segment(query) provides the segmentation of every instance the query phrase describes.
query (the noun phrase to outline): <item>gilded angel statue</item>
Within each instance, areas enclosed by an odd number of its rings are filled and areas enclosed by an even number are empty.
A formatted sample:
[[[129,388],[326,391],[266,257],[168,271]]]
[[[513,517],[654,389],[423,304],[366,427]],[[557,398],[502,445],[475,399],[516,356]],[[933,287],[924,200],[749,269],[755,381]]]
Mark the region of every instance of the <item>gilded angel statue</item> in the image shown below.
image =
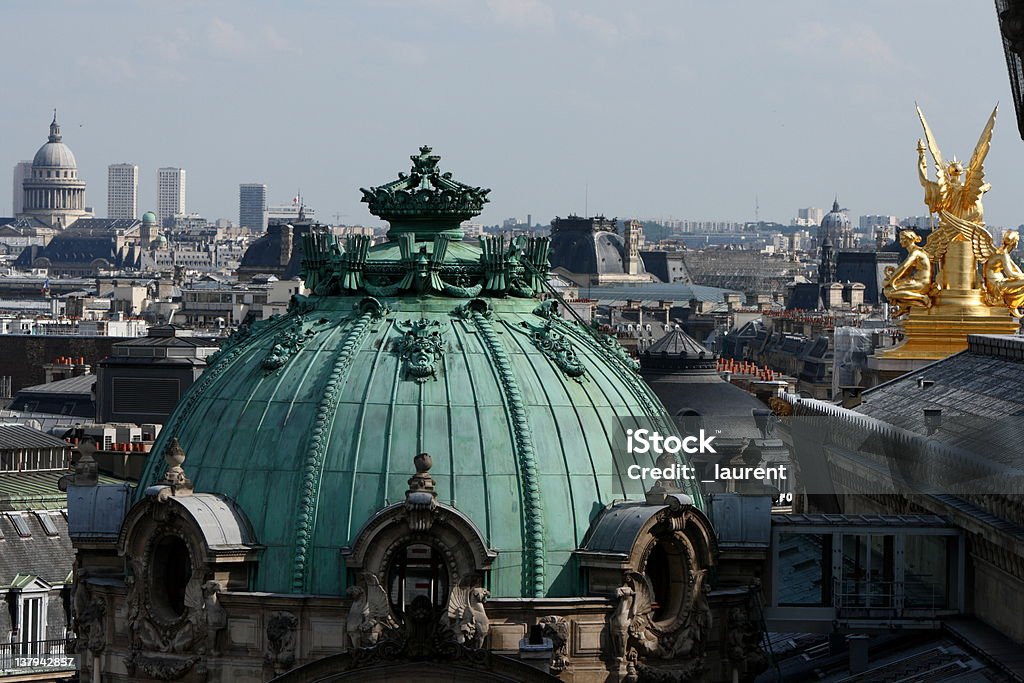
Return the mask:
[[[924,130],[925,140],[918,140],[917,148],[919,157],[918,169],[920,181],[925,190],[925,201],[932,213],[940,214],[944,211],[964,220],[984,225],[981,198],[991,187],[984,179],[983,163],[991,146],[992,135],[998,109],[998,105],[992,112],[983,130],[966,169],[954,156],[950,163],[945,164],[931,130],[920,108],[916,109]],[[925,148],[930,151],[935,164],[936,181],[929,180]]]

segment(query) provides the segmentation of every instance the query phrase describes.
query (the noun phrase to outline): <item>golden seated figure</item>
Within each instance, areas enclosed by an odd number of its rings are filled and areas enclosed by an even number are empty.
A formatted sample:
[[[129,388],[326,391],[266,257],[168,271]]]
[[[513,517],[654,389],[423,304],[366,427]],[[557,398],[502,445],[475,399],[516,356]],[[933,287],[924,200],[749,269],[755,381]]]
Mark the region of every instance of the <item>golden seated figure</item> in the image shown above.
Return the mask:
[[[900,245],[909,251],[908,257],[895,268],[891,267],[886,269],[886,278],[884,282],[883,293],[890,304],[894,306],[891,316],[896,317],[908,314],[913,306],[928,308],[932,306],[931,292],[933,281],[931,258],[927,251],[920,247],[921,238],[914,230],[902,230],[899,236]]]
[[[984,279],[986,292],[991,303],[995,305],[1005,305],[1016,318],[1024,317],[1022,310],[1024,306],[1024,272],[1014,260],[1011,255],[1018,245],[1020,237],[1017,231],[1010,230],[1004,234],[1001,246],[988,257],[984,266]]]

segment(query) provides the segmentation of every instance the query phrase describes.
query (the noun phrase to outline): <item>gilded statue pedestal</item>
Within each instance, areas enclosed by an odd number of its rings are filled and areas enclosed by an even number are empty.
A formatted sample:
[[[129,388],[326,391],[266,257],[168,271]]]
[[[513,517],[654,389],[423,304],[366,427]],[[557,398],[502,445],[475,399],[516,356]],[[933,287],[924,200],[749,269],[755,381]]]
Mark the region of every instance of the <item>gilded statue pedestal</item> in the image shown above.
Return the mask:
[[[1020,326],[1020,321],[1012,316],[1007,309],[966,307],[956,304],[940,305],[928,309],[914,308],[903,323],[905,338],[899,345],[876,352],[875,358],[890,360],[938,360],[967,349],[967,336],[971,334],[1015,334]]]

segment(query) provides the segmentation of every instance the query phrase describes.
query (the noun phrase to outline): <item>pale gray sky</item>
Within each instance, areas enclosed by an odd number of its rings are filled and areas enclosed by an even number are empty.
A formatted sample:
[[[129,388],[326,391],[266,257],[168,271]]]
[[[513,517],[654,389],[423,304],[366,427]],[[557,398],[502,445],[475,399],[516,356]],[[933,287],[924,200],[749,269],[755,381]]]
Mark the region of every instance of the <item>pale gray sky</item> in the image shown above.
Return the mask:
[[[323,218],[338,213],[348,223],[371,222],[357,188],[391,181],[421,144],[431,144],[457,179],[494,188],[483,218],[489,224],[531,212],[536,222],[584,209],[584,190],[589,185],[589,212],[625,216],[752,220],[757,195],[762,218],[787,222],[801,206],[829,207],[834,193],[853,214],[891,213],[903,216],[924,213],[915,169],[918,128],[913,101],[921,102],[945,155],[968,158],[991,108],[1002,103],[986,174],[993,186],[985,205],[990,226],[1024,223],[1019,193],[1024,177],[1024,145],[1018,137],[993,2],[986,0],[733,1],[661,0],[369,0],[278,2],[2,0],[0,19],[6,27],[0,71],[5,103],[0,110],[0,215],[10,212],[10,169],[42,145],[54,106],[87,185],[87,203],[106,211],[106,166],[127,160],[141,166],[140,211],[154,207],[157,167],[180,164],[188,173],[188,208],[209,218],[236,217],[239,182],[265,182],[272,203],[289,201],[298,187]]]

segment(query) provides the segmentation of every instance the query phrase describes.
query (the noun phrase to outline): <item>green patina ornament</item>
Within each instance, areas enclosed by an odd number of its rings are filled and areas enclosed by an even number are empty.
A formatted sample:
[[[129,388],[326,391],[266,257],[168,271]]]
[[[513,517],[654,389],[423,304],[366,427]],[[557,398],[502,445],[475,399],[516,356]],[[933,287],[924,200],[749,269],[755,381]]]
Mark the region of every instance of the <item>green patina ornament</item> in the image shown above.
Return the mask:
[[[353,544],[365,522],[385,506],[404,499],[415,454],[430,453],[437,501],[454,507],[471,519],[496,555],[487,584],[494,597],[581,596],[585,585],[575,556],[597,512],[616,498],[645,499],[645,483],[628,478],[615,442],[616,425],[644,418],[678,436],[662,405],[635,371],[636,364],[614,340],[597,338],[587,326],[563,319],[553,301],[540,301],[548,279],[548,238],[484,238],[475,244],[461,241],[459,223],[479,213],[490,191],[457,182],[438,169],[439,158],[422,147],[408,176],[362,192],[371,212],[391,223],[388,242],[371,246],[369,239],[310,232],[304,244],[303,277],[312,294],[294,298],[287,313],[236,332],[179,404],[151,452],[136,499],[164,473],[163,451],[174,436],[188,455],[186,470],[197,491],[217,493],[238,503],[263,548],[250,590],[344,596],[349,580],[341,550]],[[655,454],[631,456],[629,462],[655,467]],[[699,489],[686,491],[702,506]]]

